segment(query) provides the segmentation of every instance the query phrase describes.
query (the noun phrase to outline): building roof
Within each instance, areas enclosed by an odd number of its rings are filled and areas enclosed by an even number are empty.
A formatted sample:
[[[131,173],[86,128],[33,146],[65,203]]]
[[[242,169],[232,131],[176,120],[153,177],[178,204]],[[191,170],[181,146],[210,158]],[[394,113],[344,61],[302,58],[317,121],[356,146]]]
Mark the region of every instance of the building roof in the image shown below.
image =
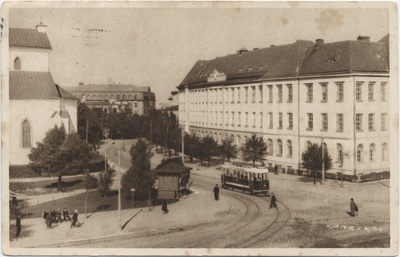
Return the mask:
[[[70,87],[69,86],[68,91],[73,92],[123,92],[121,91],[128,92],[151,92],[150,87],[142,87],[133,85],[121,84],[88,84],[86,85],[81,85],[77,87]]]
[[[342,42],[328,43],[321,45],[318,49],[312,48],[308,48],[309,55],[301,69],[300,75],[326,74],[337,73],[364,72],[389,72],[389,62],[387,50],[384,43],[376,42],[354,41],[344,41]]]
[[[202,83],[207,83],[208,76],[215,70],[226,75],[226,81],[233,80],[254,80],[264,78],[272,78],[286,76],[296,76],[299,71],[299,67],[302,63],[306,51],[309,47],[314,45],[314,43],[310,41],[305,41],[299,40],[294,43],[280,46],[273,46],[261,49],[256,49],[252,51],[244,51],[239,50],[237,54],[234,54],[223,57],[219,57],[208,61],[198,61],[181,83],[180,86],[184,86]]]
[[[328,74],[358,72],[389,72],[389,59],[387,46],[382,42],[370,42],[363,37],[360,37],[365,40],[336,42],[323,44],[323,40],[319,40],[315,43],[310,41],[298,40],[292,44],[271,47],[249,51],[244,51],[240,50],[235,54],[220,57],[210,60],[197,61],[193,67],[180,84],[178,88],[186,87],[207,86],[276,79],[279,78],[294,78],[302,76],[317,74]],[[210,75],[220,75],[223,79],[209,80]]]
[[[35,99],[62,99],[60,98],[79,100],[68,92],[56,84],[55,84],[52,76],[50,72],[41,72],[19,71],[10,71],[9,90],[9,94],[10,100]]]
[[[169,163],[164,166],[163,166],[156,170],[156,173],[159,174],[167,174],[169,175],[176,174],[180,175],[187,171],[191,170],[193,168],[187,167],[176,163],[170,162],[172,163]]]
[[[40,32],[36,29],[11,28],[9,30],[9,46],[12,47],[28,47],[33,48],[52,49],[51,45],[46,33],[42,32]]]

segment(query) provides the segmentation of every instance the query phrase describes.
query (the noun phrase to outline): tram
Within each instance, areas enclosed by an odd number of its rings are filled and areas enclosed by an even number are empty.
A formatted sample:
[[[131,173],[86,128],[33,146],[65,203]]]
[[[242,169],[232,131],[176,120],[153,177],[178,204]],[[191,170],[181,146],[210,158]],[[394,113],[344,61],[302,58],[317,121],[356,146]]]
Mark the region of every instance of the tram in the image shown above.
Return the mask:
[[[223,165],[221,166],[223,173],[221,179],[222,187],[226,189],[238,189],[243,191],[241,192],[249,192],[251,195],[256,194],[254,195],[263,194],[268,195],[269,187],[269,174],[267,168],[245,168],[227,165]]]

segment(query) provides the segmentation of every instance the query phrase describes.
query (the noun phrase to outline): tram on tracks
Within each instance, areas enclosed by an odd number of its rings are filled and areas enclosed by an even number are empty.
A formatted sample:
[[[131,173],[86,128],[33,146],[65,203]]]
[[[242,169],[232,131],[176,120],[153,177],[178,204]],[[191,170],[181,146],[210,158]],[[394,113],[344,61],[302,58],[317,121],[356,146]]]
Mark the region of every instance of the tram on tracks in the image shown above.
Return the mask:
[[[252,195],[264,194],[268,196],[269,188],[269,174],[267,168],[245,168],[229,165],[223,165],[221,166],[223,173],[221,179],[222,187],[226,189],[238,189],[243,191],[241,192],[248,192]]]

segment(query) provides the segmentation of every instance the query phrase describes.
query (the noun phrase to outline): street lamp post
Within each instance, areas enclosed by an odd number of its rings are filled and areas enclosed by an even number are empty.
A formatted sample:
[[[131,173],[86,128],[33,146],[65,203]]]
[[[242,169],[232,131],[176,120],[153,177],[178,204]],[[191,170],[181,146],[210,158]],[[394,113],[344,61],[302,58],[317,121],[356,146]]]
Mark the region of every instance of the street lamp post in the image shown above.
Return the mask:
[[[131,188],[132,198],[132,208],[134,208],[134,195],[135,189],[133,188]]]
[[[119,185],[118,186],[118,212],[119,222],[119,226],[122,230],[121,221],[121,162],[120,158],[121,160],[120,154],[121,156],[121,150],[119,146],[118,148],[118,181]],[[115,144],[115,142],[111,143],[114,144]]]
[[[119,178],[118,195],[118,208],[119,222],[119,226],[122,230],[121,221],[121,169],[120,156],[120,152],[121,152],[119,148],[118,150],[118,158],[119,166],[119,170],[118,175],[119,173]]]
[[[325,149],[324,138],[322,138],[322,147],[321,145],[322,151],[322,183],[324,183],[325,177],[325,152],[324,154]]]
[[[184,165],[184,125],[182,122],[182,129],[181,127],[182,132],[181,130],[182,134],[182,140],[181,138],[182,143],[181,141],[182,147],[181,145],[182,151],[181,150],[182,154],[181,152],[182,156],[182,162]]]

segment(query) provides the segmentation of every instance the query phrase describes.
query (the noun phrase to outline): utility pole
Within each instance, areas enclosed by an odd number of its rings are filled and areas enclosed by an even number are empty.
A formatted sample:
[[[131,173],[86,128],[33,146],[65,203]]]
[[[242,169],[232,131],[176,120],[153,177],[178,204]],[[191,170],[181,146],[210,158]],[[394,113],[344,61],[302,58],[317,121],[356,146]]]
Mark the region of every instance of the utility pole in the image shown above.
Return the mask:
[[[325,149],[324,138],[322,138],[322,147],[321,145],[322,151],[322,183],[324,183],[325,176],[324,172],[325,174],[325,158],[324,153]]]
[[[105,164],[104,166],[105,170],[106,173],[107,169],[107,147],[106,136],[104,135],[105,140],[104,141],[104,145],[105,149],[104,153],[106,154],[104,154],[105,160]]]
[[[181,131],[182,135],[182,140],[181,138],[182,143],[181,141],[182,147],[181,145],[182,151],[181,150],[182,154],[182,162],[184,165],[184,124],[182,123]]]
[[[123,229],[122,228],[121,223],[121,170],[120,155],[121,151],[122,150],[118,149],[118,154],[119,170],[118,174],[119,176],[118,196],[118,208],[119,224],[119,228]]]
[[[85,135],[86,143],[88,143],[88,128],[89,124],[86,116],[86,128]]]

